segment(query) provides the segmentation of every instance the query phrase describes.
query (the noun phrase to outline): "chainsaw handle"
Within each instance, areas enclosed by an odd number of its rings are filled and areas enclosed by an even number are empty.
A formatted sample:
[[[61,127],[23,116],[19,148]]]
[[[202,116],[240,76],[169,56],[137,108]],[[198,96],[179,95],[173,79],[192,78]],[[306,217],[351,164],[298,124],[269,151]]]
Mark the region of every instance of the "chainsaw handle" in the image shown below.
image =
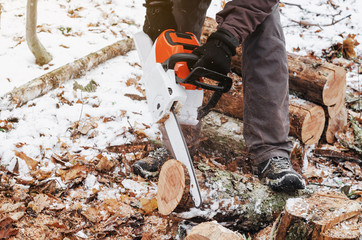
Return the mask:
[[[195,85],[196,87],[208,90],[216,91],[225,93],[225,92],[229,91],[232,85],[232,80],[227,76],[211,70],[201,67],[195,67],[191,72],[185,79],[178,78],[176,82],[181,83]],[[170,56],[166,61],[162,63],[163,68],[166,70],[170,69],[174,69],[176,63],[181,62],[187,62],[187,66],[192,66],[198,61],[200,57],[194,54],[190,53],[177,53]],[[215,81],[219,84],[216,85],[208,84],[200,81],[201,77],[205,77]]]
[[[163,68],[167,70],[170,69],[174,69],[176,63],[181,62],[187,62],[188,67],[189,66],[193,66],[199,59],[199,56],[196,55],[191,53],[178,53],[171,55],[166,61],[162,63]]]
[[[195,67],[191,72],[186,78],[180,81],[182,83],[191,84],[203,89],[219,92],[225,93],[229,91],[232,85],[232,80],[231,78],[227,76],[211,70],[201,67]],[[201,76],[202,77],[208,78],[210,79],[217,82],[218,84],[216,85],[208,84],[200,81]]]

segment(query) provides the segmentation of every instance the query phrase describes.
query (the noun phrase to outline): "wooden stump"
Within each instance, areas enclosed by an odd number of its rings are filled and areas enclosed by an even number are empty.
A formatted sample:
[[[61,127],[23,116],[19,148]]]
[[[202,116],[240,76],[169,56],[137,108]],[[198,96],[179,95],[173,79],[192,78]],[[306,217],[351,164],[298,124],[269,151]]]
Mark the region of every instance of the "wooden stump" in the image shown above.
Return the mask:
[[[236,232],[234,232],[226,228],[215,222],[204,222],[194,227],[184,240],[245,240],[245,238],[240,234]]]
[[[189,192],[190,186],[190,179],[186,167],[180,162],[176,160],[172,159],[165,162],[161,169],[159,176],[158,184],[157,197],[158,209],[161,214],[165,215],[169,215],[173,211],[180,205],[183,207],[189,206],[193,203]]]
[[[333,233],[332,232],[335,226],[340,223],[353,217],[361,216],[362,207],[359,202],[350,200],[342,194],[334,192],[330,192],[326,193],[315,193],[311,198],[303,198],[289,199],[286,204],[285,209],[281,216],[274,226],[273,239],[311,239],[315,240],[334,239],[349,239],[343,237],[343,230],[338,231],[342,237],[338,238],[330,238],[329,236],[337,234]]]

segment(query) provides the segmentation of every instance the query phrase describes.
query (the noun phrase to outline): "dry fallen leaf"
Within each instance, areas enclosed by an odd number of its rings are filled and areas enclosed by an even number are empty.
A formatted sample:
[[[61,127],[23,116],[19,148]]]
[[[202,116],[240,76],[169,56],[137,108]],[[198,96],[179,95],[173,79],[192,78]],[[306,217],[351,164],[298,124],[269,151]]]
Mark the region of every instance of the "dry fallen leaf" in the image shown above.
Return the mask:
[[[355,39],[355,35],[348,35],[348,36],[343,42],[343,49],[344,57],[348,59],[352,58],[356,58],[357,56],[355,51],[355,47],[359,45],[358,41]]]
[[[59,170],[58,173],[61,177],[63,181],[69,181],[73,180],[77,178],[83,178],[86,176],[87,172],[87,167],[83,165],[78,164],[67,170]]]
[[[103,156],[100,160],[96,166],[96,169],[99,171],[110,171],[115,165],[114,161],[109,160],[106,156]]]
[[[34,169],[36,168],[39,163],[39,162],[27,156],[25,153],[16,151],[15,149],[14,151],[16,156],[25,161],[29,168],[33,170]]]

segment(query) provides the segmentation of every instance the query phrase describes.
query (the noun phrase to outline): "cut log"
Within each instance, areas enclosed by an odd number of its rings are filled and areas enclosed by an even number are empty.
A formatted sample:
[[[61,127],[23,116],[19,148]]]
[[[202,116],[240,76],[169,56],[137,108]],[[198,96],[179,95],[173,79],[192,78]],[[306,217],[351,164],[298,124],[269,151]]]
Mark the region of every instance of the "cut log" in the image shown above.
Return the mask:
[[[343,68],[327,63],[309,59],[310,58],[289,54],[288,57],[290,89],[299,93],[303,99],[306,99],[327,107],[329,117],[334,118],[345,104],[346,82],[346,72]]]
[[[309,198],[303,198],[289,199],[286,204],[285,209],[274,226],[273,237],[272,239],[307,239],[320,240],[325,239],[324,237],[329,235],[328,231],[338,224],[348,219],[361,215],[362,208],[359,202],[350,200],[347,197],[340,193],[334,192],[328,192],[326,193],[316,193]],[[347,239],[342,237],[337,239]],[[343,231],[339,232],[343,235]]]
[[[261,229],[272,223],[275,218],[283,210],[286,199],[297,196],[303,192],[289,194],[272,191],[258,180],[250,175],[243,175],[225,170],[222,170],[213,163],[196,162],[195,166],[198,177],[203,203],[200,209],[190,208],[183,208],[182,212],[178,211],[177,216],[182,218],[191,220],[195,217],[199,221],[216,221],[220,223],[224,226],[233,230],[248,232],[256,232]]]
[[[310,102],[298,98],[294,96],[290,96],[289,109],[290,135],[296,137],[304,144],[309,145],[317,143],[321,137],[325,126],[325,116],[324,109],[320,106]],[[239,119],[243,119],[243,103],[242,86],[240,80],[234,77],[234,87],[228,92],[223,95],[214,110]],[[205,91],[204,103],[210,100],[211,93]],[[224,131],[219,131],[222,136]],[[211,123],[214,125],[219,125],[221,124]],[[211,120],[207,120],[208,123]]]
[[[289,82],[291,90],[298,92],[302,98],[326,107],[328,110],[328,115],[332,118],[338,114],[344,105],[345,101],[344,101],[346,89],[346,72],[342,67],[312,59],[288,53]],[[209,35],[216,30],[217,24],[215,20],[211,18],[206,18],[201,39],[201,43],[204,43]],[[234,72],[241,75],[241,55],[242,51],[240,45],[237,51],[237,54],[232,58],[231,67]]]
[[[204,222],[192,228],[192,229],[185,239],[186,240],[245,240],[245,238],[240,234],[236,232],[234,232],[222,226],[216,222]]]
[[[117,42],[98,51],[90,54],[73,62],[58,68],[38,78],[36,78],[25,84],[0,97],[0,111],[5,110],[11,110],[16,107],[19,107],[25,104],[29,101],[45,94],[72,79],[78,78],[83,75],[88,71],[98,65],[114,57],[127,54],[130,51],[134,49],[134,44],[132,39],[126,39]]]
[[[335,136],[336,133],[342,131],[343,133],[346,129],[348,121],[347,120],[348,116],[347,115],[347,110],[345,106],[343,106],[338,114],[333,118],[328,118],[325,132],[325,136],[326,142],[331,144],[335,142],[336,139]]]
[[[192,201],[191,197],[189,193],[190,185],[190,179],[186,167],[180,162],[176,160],[172,159],[165,162],[161,169],[159,176],[158,184],[157,197],[158,209],[161,214],[165,215],[169,215],[173,211],[180,205],[187,208],[192,207]]]
[[[290,122],[290,134],[296,137],[304,144],[309,145],[314,144],[318,142],[323,132],[325,124],[325,114],[323,108],[320,106],[304,100],[298,98],[294,96],[290,96],[289,110]]]

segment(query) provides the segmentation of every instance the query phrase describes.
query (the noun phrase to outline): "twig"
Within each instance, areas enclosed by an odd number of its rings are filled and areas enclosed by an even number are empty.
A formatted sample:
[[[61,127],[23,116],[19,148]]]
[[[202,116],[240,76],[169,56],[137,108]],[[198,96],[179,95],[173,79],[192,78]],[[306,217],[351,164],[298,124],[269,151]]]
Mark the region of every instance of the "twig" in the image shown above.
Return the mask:
[[[333,18],[332,23],[328,24],[316,24],[310,23],[306,21],[301,21],[291,20],[291,22],[293,22],[305,27],[316,26],[322,29],[322,27],[325,27],[334,25],[343,20],[350,17],[351,15],[352,14],[348,15],[340,19],[335,21]]]
[[[317,15],[318,16],[330,16],[334,17],[341,14],[342,12],[342,10],[341,10],[337,13],[332,14],[324,13],[319,13],[308,10],[302,7],[302,5],[292,3],[282,2],[281,3],[285,5],[298,7],[300,9],[304,12]]]

